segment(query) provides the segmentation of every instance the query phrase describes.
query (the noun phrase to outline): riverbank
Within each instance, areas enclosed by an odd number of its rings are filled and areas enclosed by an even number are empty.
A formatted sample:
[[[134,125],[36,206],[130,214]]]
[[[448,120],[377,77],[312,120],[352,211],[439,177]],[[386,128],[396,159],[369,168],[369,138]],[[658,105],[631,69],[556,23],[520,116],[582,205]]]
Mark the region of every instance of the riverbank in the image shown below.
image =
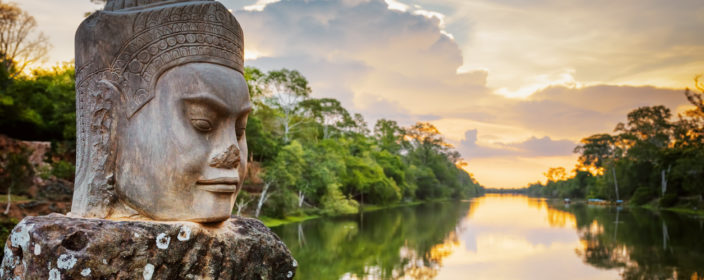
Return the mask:
[[[350,215],[352,214],[328,215],[304,214],[302,215],[297,215],[289,216],[282,218],[277,218],[262,216],[258,219],[263,222],[262,223],[268,227],[275,227],[287,224],[300,222],[308,220],[315,219],[322,217],[330,217],[337,216]],[[453,201],[449,199],[436,199],[438,200],[416,201],[395,203],[386,205],[378,205],[368,204],[361,207],[360,211],[354,214],[371,212],[388,209],[400,207],[413,206],[429,203]]]
[[[646,205],[640,206],[632,206],[635,207],[639,207],[645,209],[647,209],[653,211],[665,211],[696,216],[700,218],[704,218],[704,209],[693,209],[689,207],[685,206],[677,206],[664,208],[653,205],[647,204]]]
[[[617,206],[626,207],[632,209],[646,209],[650,211],[657,212],[665,211],[696,216],[700,218],[704,218],[704,209],[696,207],[692,207],[691,205],[677,205],[670,207],[660,207],[656,201],[647,204],[641,205],[635,205],[625,202],[620,204],[614,203],[589,203],[587,199],[574,199],[570,201],[570,204],[584,204],[606,206]],[[551,202],[551,204],[564,204],[563,198],[545,198]]]

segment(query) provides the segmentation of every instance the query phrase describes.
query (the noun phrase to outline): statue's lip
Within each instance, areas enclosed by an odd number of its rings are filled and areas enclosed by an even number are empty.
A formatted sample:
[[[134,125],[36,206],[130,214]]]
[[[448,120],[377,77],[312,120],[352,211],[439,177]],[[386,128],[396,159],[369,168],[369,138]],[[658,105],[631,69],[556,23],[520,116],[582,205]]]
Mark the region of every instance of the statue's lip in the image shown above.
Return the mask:
[[[239,184],[239,179],[235,177],[218,177],[220,178],[206,179],[197,180],[196,184],[198,188],[204,190],[212,192],[227,193],[235,193],[238,182]]]

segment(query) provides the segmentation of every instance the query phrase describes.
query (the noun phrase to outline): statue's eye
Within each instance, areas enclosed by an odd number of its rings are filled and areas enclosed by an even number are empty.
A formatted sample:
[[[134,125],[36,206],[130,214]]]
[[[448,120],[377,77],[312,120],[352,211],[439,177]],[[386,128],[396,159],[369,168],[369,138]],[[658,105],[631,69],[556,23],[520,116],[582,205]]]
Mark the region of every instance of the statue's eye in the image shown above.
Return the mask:
[[[241,139],[242,137],[245,133],[247,121],[247,119],[246,115],[243,117],[239,117],[241,118],[237,119],[236,126],[236,133],[237,139]]]
[[[236,129],[236,133],[237,139],[241,139],[245,132],[245,128],[243,126],[242,128],[238,128]]]
[[[205,119],[191,119],[191,122],[194,127],[198,130],[202,132],[210,132],[213,128],[211,122]]]

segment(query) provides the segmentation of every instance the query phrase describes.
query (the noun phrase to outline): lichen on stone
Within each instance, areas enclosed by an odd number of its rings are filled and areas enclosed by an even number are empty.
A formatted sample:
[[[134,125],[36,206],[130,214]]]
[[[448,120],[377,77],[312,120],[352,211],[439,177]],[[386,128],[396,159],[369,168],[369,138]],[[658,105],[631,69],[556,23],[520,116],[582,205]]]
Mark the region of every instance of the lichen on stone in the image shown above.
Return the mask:
[[[143,274],[143,278],[146,280],[150,280],[152,277],[154,271],[154,267],[153,265],[148,263],[144,268]]]
[[[160,233],[156,238],[156,245],[158,248],[163,250],[168,248],[170,241],[170,237],[164,233]]]
[[[76,259],[73,255],[67,254],[61,254],[57,260],[57,267],[61,269],[67,270],[72,268],[76,263]]]

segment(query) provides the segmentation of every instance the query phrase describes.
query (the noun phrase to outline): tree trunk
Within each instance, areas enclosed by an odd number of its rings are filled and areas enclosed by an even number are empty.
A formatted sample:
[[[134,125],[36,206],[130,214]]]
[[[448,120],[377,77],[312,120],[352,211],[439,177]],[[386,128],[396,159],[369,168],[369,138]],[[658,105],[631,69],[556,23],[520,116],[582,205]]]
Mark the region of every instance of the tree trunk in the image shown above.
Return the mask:
[[[620,206],[616,208],[617,213],[616,214],[615,230],[613,235],[613,239],[616,240],[616,238],[618,230],[619,222]]]
[[[664,169],[661,170],[661,182],[662,196],[664,196],[666,192],[667,188],[667,180],[666,175],[669,174],[669,173],[671,169],[671,163],[668,167],[667,171]]]
[[[266,183],[264,188],[260,196],[255,214],[255,217],[259,217],[261,209],[264,203],[268,197],[267,193],[270,186],[270,183]]]
[[[11,202],[11,187],[8,187],[7,200],[7,205],[5,211],[4,210],[4,215],[8,215],[10,210]]]
[[[236,203],[237,211],[237,216],[241,216],[241,211],[252,201],[250,200],[246,200],[248,201],[243,201]]]
[[[304,201],[305,194],[301,193],[303,192],[299,190],[298,195],[298,207],[301,208],[302,206],[303,201]]]
[[[667,226],[665,223],[664,218],[662,221],[663,243],[663,250],[666,250],[668,246],[667,244],[667,240],[669,240],[669,235]]]
[[[297,234],[298,232],[298,242],[300,246],[304,245],[306,242],[304,233],[302,227],[302,223],[298,223]]]
[[[615,171],[615,167],[613,170],[612,168],[613,179],[614,177],[614,182],[616,197],[617,200],[620,200],[619,195],[618,184],[616,175]]]
[[[661,196],[664,196],[667,188],[667,182],[665,174],[665,169],[662,169],[661,172]]]

